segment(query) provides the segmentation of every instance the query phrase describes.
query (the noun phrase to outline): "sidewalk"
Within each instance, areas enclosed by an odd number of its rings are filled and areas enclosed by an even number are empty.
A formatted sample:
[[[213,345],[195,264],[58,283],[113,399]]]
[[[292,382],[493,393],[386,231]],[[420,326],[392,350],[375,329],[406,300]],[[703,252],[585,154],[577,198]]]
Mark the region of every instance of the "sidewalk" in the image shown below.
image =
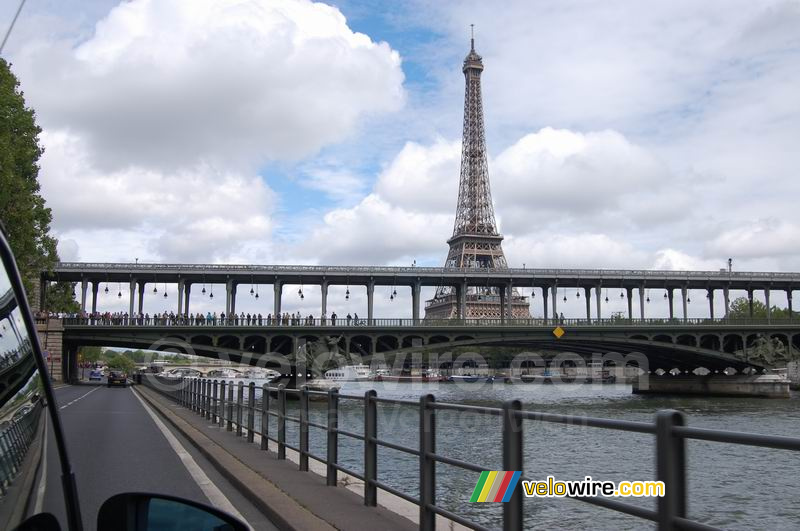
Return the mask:
[[[142,385],[136,385],[133,389],[195,446],[229,481],[279,528],[289,530],[330,529],[379,529],[383,531],[406,531],[418,528],[414,522],[382,507],[366,507],[361,496],[342,487],[327,487],[323,476],[310,472],[300,472],[291,460],[278,460],[275,453],[261,450],[258,443],[248,443],[244,437],[238,438],[234,432],[227,432],[203,418]]]

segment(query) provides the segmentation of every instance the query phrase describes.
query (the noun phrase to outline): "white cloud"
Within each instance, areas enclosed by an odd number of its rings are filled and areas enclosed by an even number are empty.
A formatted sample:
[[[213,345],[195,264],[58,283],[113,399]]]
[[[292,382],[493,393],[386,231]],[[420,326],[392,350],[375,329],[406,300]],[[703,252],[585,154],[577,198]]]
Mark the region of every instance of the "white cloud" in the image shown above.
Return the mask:
[[[729,228],[708,243],[707,252],[711,254],[736,256],[746,258],[770,258],[786,256],[792,256],[797,257],[800,253],[797,243],[800,239],[800,225],[789,221],[773,219],[761,219],[748,224]]]
[[[16,61],[30,102],[35,106],[46,129],[66,129],[86,139],[91,160],[107,171],[130,165],[172,169],[205,160],[233,167],[274,159],[294,159],[310,155],[323,146],[345,139],[366,115],[398,110],[404,101],[403,78],[399,55],[385,43],[376,43],[364,34],[352,32],[338,8],[305,0],[192,0],[136,0],[118,5],[96,25],[95,33],[85,42],[35,42],[19,50]]]

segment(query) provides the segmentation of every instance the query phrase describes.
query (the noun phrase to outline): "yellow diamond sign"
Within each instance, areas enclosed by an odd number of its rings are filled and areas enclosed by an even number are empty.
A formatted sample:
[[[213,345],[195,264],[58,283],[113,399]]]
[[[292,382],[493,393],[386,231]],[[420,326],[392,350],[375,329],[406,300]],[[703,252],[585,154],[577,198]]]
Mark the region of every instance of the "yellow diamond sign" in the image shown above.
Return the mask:
[[[555,335],[557,339],[559,339],[565,334],[565,330],[562,327],[558,326],[553,330],[553,334]]]

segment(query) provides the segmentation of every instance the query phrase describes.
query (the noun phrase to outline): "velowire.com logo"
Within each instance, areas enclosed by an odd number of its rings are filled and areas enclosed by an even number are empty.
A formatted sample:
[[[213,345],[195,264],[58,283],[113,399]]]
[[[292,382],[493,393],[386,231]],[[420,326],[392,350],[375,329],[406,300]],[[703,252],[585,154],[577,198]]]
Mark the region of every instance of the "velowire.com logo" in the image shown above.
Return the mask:
[[[483,471],[471,496],[470,502],[505,502],[509,501],[519,481],[521,475],[521,471]]]

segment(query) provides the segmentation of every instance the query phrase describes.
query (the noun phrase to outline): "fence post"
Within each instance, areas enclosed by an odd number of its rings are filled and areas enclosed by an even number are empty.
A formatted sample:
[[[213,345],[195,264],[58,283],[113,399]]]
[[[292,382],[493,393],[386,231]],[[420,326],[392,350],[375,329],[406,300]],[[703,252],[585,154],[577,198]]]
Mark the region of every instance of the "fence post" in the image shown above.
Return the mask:
[[[375,399],[378,393],[374,390],[370,390],[365,393],[364,450],[364,502],[366,506],[377,506],[377,487],[375,483],[377,479],[377,446],[376,442],[377,436],[377,403]]]
[[[430,508],[435,505],[436,481],[436,460],[430,455],[435,453],[435,447],[436,413],[433,405],[435,398],[433,394],[428,394],[420,397],[420,441],[419,445],[420,457],[419,465],[420,469],[419,489],[420,495],[420,512],[419,527],[421,531],[433,531],[435,527],[436,513]]]
[[[236,434],[238,437],[242,436],[243,431],[242,428],[242,423],[243,411],[242,411],[244,396],[244,384],[240,381],[237,385],[237,392],[236,415]]]
[[[301,386],[300,401],[300,408],[299,443],[299,471],[308,471],[308,455],[309,437],[308,414],[308,389],[306,385]]]
[[[206,387],[205,410],[205,419],[212,419],[212,409],[213,405],[212,396],[213,383],[215,383],[210,379],[206,379]]]
[[[326,482],[327,486],[336,486],[338,480],[337,476],[338,452],[338,406],[339,394],[338,389],[330,389],[328,395],[327,443],[327,467]]]
[[[665,487],[664,496],[657,499],[658,525],[658,530],[670,530],[676,528],[675,517],[685,517],[687,512],[686,489],[686,463],[685,440],[673,434],[673,427],[685,425],[685,418],[683,414],[674,410],[663,410],[656,413],[656,479],[663,482]]]
[[[285,439],[286,433],[286,392],[284,384],[280,384],[278,390],[278,402],[279,400],[278,409],[278,459],[285,459],[286,457]]]
[[[234,392],[234,383],[230,381],[228,388],[227,410],[227,414],[226,431],[232,431],[233,421]]]
[[[196,410],[196,406],[197,384],[198,382],[196,378],[190,378],[190,410],[194,413]]]
[[[206,411],[206,403],[207,387],[208,381],[205,379],[201,379],[199,383],[200,383],[199,388],[200,392],[199,397],[199,413],[201,417],[205,417]]]
[[[268,440],[269,428],[269,397],[268,384],[262,384],[262,404],[261,427],[261,442],[260,446],[261,450],[268,450],[269,438]]]
[[[247,441],[250,443],[254,442],[254,430],[255,408],[255,382],[250,382],[248,386],[248,410],[247,425],[248,423]]]
[[[218,410],[219,418],[219,423],[220,427],[224,427],[225,417],[225,407],[226,387],[226,383],[223,379],[220,382],[220,390],[219,399],[220,397],[219,406],[219,412]]]
[[[211,417],[212,423],[216,424],[218,415],[218,385],[219,383],[217,379],[214,378],[212,386],[212,404],[211,411],[212,409]]]
[[[178,389],[178,396],[179,402],[182,406],[186,407],[186,378],[181,377],[180,381],[180,385]]]
[[[521,403],[518,399],[503,403],[503,470],[508,471],[523,471],[523,419],[516,414],[521,408]],[[523,531],[523,496],[521,487],[516,487],[512,493],[509,502],[503,503],[503,531]]]

